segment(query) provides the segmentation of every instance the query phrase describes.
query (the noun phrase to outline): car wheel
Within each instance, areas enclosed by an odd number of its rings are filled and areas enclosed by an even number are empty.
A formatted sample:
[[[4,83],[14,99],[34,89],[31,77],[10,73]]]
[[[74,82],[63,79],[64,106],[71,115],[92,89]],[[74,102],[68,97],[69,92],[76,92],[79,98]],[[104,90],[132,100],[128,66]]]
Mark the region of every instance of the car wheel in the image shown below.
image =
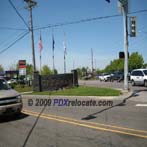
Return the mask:
[[[131,82],[132,86],[135,86],[135,83],[133,79]]]
[[[144,81],[144,86],[147,87],[147,80]]]

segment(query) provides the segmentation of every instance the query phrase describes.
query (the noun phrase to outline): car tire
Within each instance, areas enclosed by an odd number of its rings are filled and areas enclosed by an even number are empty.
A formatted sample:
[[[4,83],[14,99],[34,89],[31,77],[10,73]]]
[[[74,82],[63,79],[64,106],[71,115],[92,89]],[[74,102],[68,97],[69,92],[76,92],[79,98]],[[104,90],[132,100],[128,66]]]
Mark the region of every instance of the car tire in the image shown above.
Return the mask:
[[[144,81],[144,86],[147,87],[147,80]]]
[[[131,82],[132,86],[135,86],[135,83],[133,79]]]

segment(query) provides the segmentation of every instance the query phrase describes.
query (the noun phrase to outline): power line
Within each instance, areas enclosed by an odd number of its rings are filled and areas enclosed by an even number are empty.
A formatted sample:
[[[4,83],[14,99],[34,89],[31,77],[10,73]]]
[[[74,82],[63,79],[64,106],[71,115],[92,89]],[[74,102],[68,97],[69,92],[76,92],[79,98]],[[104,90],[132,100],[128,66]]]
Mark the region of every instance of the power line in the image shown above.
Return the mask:
[[[76,21],[67,22],[52,24],[54,25],[49,25],[41,27],[40,27],[37,28],[37,27],[33,30],[37,30],[50,28],[64,26],[69,25],[82,23],[87,22],[94,21],[98,20],[111,18],[123,16],[119,14],[115,14],[117,15],[113,15],[98,17],[90,18],[78,20]],[[139,10],[137,11],[136,11],[128,13],[129,14],[134,14],[147,12],[147,10]]]
[[[19,30],[20,31],[27,30],[29,29],[18,28],[6,27],[0,27],[0,30],[15,30],[13,31]]]
[[[42,27],[35,28],[34,30],[46,29],[49,28],[62,26],[74,24],[77,24],[86,22],[98,20],[103,19],[117,17],[122,16],[120,15],[111,15],[111,16],[97,17],[85,19],[83,19],[75,21],[67,22],[59,23],[51,25],[49,25]]]
[[[7,50],[15,44],[20,40],[24,38],[29,32],[30,31],[26,32],[21,36],[18,38],[7,47],[6,48],[1,50],[0,53],[1,54]]]
[[[7,36],[7,39],[4,40],[0,42],[0,48],[2,48],[8,45],[8,44],[10,44],[10,42],[14,41],[14,39],[16,39],[16,35],[18,34],[17,32],[13,32],[12,34],[9,35],[9,36]],[[20,35],[22,35],[22,31],[21,34],[18,35],[18,38]],[[15,37],[15,38],[14,37]],[[9,39],[8,39],[9,38]]]
[[[42,27],[35,28],[34,30],[38,30],[45,29],[49,28],[62,26],[81,23],[92,21],[103,19],[113,18],[115,17],[119,17],[122,15],[111,15],[109,16],[97,17],[85,19],[83,19],[75,21],[67,22],[59,23],[55,24]],[[29,32],[26,32],[26,33],[21,36],[21,37],[16,40],[6,48],[0,51],[0,54],[7,50],[16,43],[27,35]],[[8,27],[0,27],[0,29],[16,30],[27,30],[25,29],[20,29]],[[139,10],[137,11],[136,11],[128,13],[129,14],[142,13],[147,12],[147,10]],[[16,8],[15,9],[15,5],[14,8],[17,13],[21,18],[27,26],[29,28],[25,21],[18,12]],[[8,1],[11,3],[12,3],[11,0]]]
[[[129,14],[142,13],[147,12],[147,10],[145,8],[144,10],[140,10],[128,13]]]
[[[97,17],[84,19],[78,20],[77,21],[65,22],[53,24],[51,26],[51,24],[41,27],[35,27],[34,31],[35,30],[37,30],[50,28],[63,26],[68,25],[82,23],[87,22],[94,21],[102,19],[112,18],[115,17],[119,17],[123,15],[110,15],[112,16]],[[19,31],[23,30],[25,30],[27,29],[19,28],[5,27],[0,27],[1,30],[21,30]],[[137,11],[136,11],[128,13],[129,14],[134,14],[147,12],[147,10],[139,10]]]
[[[21,19],[24,23],[28,29],[29,31],[30,29],[28,25],[24,19],[18,11],[14,5],[11,0],[9,0],[10,5],[11,5],[17,14]]]

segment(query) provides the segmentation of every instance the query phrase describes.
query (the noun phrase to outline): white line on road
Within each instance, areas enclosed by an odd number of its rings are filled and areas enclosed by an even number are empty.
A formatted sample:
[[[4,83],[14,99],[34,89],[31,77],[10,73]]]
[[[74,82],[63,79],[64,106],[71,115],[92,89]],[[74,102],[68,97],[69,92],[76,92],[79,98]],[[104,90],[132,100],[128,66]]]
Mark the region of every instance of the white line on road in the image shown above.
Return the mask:
[[[147,106],[147,104],[136,104],[136,106],[140,106],[144,107]]]

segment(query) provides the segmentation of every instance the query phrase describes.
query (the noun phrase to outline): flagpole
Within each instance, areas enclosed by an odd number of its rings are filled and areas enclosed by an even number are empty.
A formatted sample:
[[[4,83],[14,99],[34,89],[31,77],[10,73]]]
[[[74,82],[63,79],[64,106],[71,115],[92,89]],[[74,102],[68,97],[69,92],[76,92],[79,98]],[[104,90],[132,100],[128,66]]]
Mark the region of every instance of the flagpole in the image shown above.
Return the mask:
[[[53,58],[52,56],[53,60],[53,72],[55,75],[55,71],[54,58],[54,50],[53,53]]]
[[[66,59],[65,50],[64,53],[64,73],[66,73]]]
[[[66,34],[64,32],[64,39],[63,43],[64,49],[64,73],[66,73]]]
[[[93,65],[93,49],[91,47],[91,59],[92,71],[92,76],[93,74],[93,70],[94,72],[93,68],[94,70]]]
[[[52,33],[52,49],[53,57],[52,55],[53,61],[53,74],[55,74],[55,68],[54,55],[54,46],[55,42],[54,39],[54,35]]]
[[[42,67],[41,62],[41,50],[40,53],[40,76],[41,74],[41,67],[42,69],[41,65]]]
[[[39,45],[40,57],[40,76],[41,74],[41,70],[42,66],[41,61],[42,57],[41,59],[41,54],[43,47],[42,43],[41,30],[40,32],[40,36]]]

